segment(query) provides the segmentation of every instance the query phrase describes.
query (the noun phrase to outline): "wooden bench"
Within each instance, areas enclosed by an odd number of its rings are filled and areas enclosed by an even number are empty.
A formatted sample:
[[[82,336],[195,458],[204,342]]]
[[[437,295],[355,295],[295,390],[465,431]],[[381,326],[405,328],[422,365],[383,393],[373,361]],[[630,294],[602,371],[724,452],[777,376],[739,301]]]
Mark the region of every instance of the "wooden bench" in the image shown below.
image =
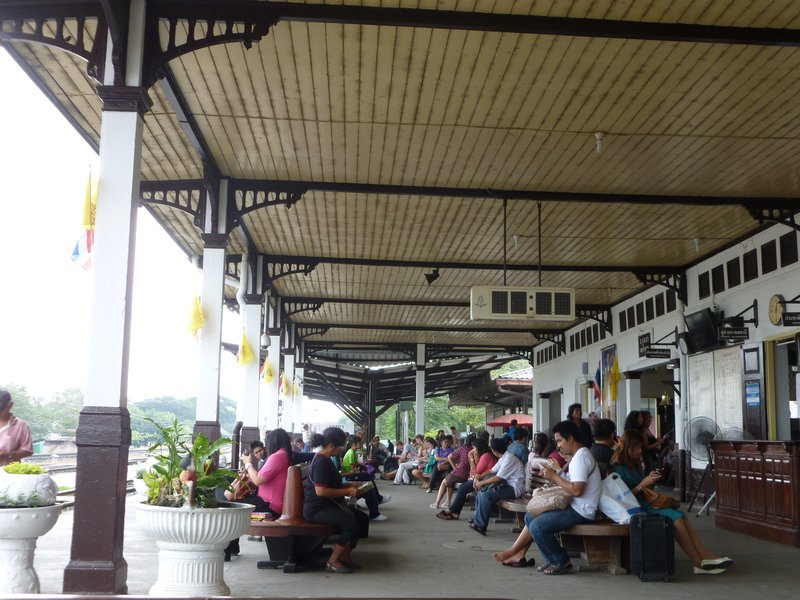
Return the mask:
[[[258,569],[282,567],[285,573],[296,573],[298,563],[316,554],[324,541],[330,536],[338,533],[337,529],[329,525],[306,522],[303,518],[303,480],[308,474],[309,464],[290,466],[288,470],[282,515],[276,520],[252,521],[249,530],[250,536],[261,536],[265,538],[270,560],[257,562]]]
[[[629,525],[620,525],[611,521],[602,520],[591,523],[576,525],[560,534],[561,542],[568,554],[579,558],[578,569],[605,569],[613,575],[627,574],[630,561]]]
[[[599,520],[592,523],[577,525],[559,534],[562,545],[571,557],[579,558],[574,563],[578,570],[605,569],[610,573],[615,575],[627,573],[630,562],[629,531],[628,525],[620,525],[608,520]],[[517,526],[513,531],[518,534],[524,526],[524,517],[529,498],[519,498],[511,500],[503,500],[498,504],[504,509],[517,515]]]

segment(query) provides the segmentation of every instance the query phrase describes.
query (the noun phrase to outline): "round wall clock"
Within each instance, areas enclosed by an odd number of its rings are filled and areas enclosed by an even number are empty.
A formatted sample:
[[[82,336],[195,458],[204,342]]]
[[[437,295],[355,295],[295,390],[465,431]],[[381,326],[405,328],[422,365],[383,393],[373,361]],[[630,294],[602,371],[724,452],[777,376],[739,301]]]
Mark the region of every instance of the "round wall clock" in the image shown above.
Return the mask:
[[[777,294],[770,299],[768,310],[769,321],[774,325],[780,325],[782,324],[784,309],[784,299],[781,295]]]

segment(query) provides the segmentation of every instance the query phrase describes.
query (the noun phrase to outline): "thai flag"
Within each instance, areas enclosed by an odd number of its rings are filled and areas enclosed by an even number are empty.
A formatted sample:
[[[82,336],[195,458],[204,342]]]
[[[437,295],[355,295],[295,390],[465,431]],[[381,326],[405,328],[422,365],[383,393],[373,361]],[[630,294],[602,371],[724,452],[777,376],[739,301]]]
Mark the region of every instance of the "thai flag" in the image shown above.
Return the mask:
[[[598,366],[593,383],[593,388],[596,399],[598,403],[601,403],[601,378],[600,363]]]
[[[82,234],[80,235],[73,250],[71,258],[75,262],[86,271],[90,270],[92,266],[92,252],[94,232],[93,230],[87,230]]]

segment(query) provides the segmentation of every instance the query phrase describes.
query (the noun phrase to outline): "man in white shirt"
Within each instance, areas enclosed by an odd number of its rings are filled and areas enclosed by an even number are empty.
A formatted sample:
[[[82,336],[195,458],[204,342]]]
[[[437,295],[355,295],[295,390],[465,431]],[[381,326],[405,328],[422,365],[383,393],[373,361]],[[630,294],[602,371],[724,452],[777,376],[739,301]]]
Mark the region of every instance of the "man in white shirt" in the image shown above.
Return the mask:
[[[477,493],[476,498],[475,517],[467,523],[470,528],[482,535],[486,535],[486,531],[490,512],[498,504],[499,500],[517,498],[523,495],[525,478],[524,466],[520,460],[507,450],[508,443],[504,436],[491,441],[490,446],[491,451],[499,460],[489,473],[485,474],[484,478],[474,483],[474,488]]]

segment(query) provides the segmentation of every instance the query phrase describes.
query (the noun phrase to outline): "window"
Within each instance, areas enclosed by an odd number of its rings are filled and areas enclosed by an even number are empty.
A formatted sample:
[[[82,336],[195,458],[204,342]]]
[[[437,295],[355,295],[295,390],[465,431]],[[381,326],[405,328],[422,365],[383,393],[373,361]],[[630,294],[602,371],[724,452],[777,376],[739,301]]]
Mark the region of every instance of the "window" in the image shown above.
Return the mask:
[[[655,304],[656,316],[661,316],[665,313],[664,294],[660,293],[655,296]]]
[[[744,254],[743,259],[744,281],[747,282],[757,278],[758,276],[758,265],[757,250],[752,250]]]
[[[600,327],[599,324],[594,324],[592,328],[593,333],[593,337],[592,335],[594,341],[598,341],[600,339],[599,336]]]
[[[637,324],[641,324],[645,322],[645,317],[644,304],[645,303],[641,302],[636,305],[636,314]]]
[[[626,331],[628,327],[627,324],[627,316],[625,311],[621,311],[619,314],[619,324],[620,332],[622,332]]]
[[[646,320],[649,321],[654,318],[654,303],[653,298],[649,298],[645,300],[645,312]]]
[[[575,336],[574,334],[570,336],[570,352],[575,351]]]
[[[711,272],[712,286],[713,292],[716,294],[725,291],[724,266],[720,265],[713,268]]]
[[[766,243],[761,246],[761,255],[762,273],[766,274],[777,269],[777,252],[775,240]]]
[[[726,265],[727,271],[728,288],[732,288],[738,286],[741,282],[741,275],[740,260],[737,256],[736,258],[729,260]]]
[[[792,231],[780,237],[779,241],[780,247],[780,252],[781,266],[784,267],[798,261],[798,249],[796,232]]]
[[[627,315],[629,328],[632,328],[636,326],[635,309],[634,307],[629,307],[627,310]]]
[[[604,326],[603,327],[599,327],[599,338],[600,340],[604,340],[606,336],[606,330]]]
[[[594,341],[593,336],[593,332],[591,327],[590,327],[586,329],[587,345],[591,345]]]
[[[710,281],[709,272],[704,272],[699,275],[698,280],[698,294],[700,299],[707,298],[711,294],[710,285]]]
[[[587,345],[586,338],[586,331],[585,329],[580,332],[581,346],[581,347],[585,347]]]
[[[677,306],[677,301],[676,292],[673,290],[668,290],[666,293],[666,308],[668,313],[675,310]]]

